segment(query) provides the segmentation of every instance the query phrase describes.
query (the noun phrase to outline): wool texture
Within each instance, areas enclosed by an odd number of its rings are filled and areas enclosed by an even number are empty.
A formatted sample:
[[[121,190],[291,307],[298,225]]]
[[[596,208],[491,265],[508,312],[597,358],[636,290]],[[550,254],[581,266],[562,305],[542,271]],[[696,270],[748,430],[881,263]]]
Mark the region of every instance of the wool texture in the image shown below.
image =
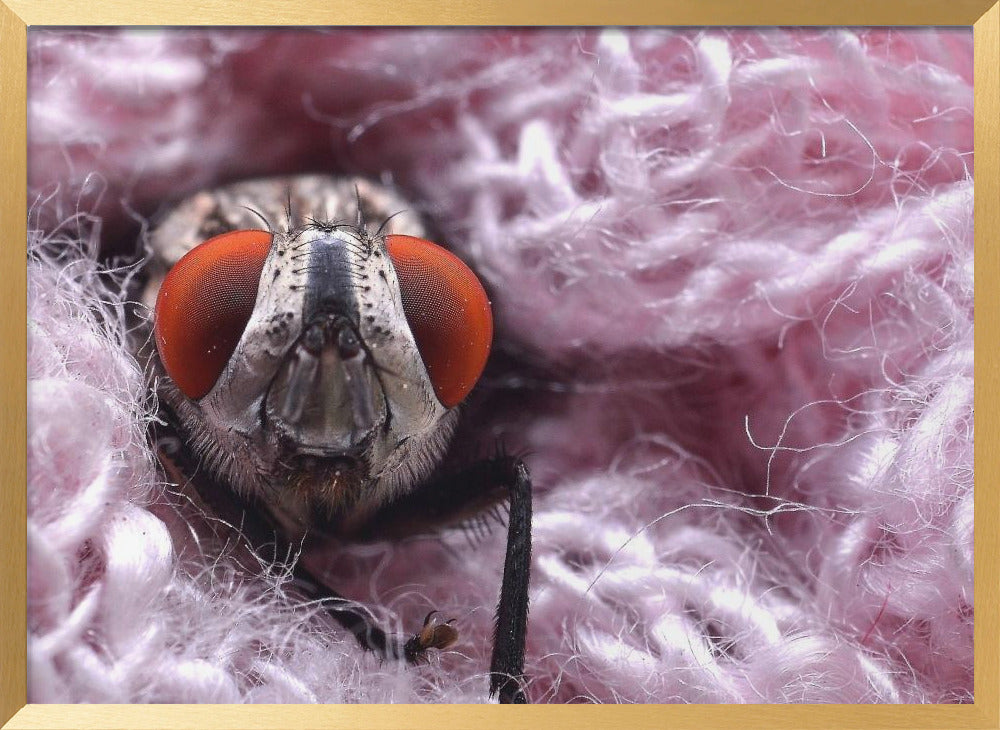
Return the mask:
[[[394,632],[413,633],[431,609],[457,621],[459,643],[416,668],[380,662],[295,591],[283,566],[242,560],[158,469],[146,433],[156,407],[129,347],[127,301],[134,299],[148,227],[177,200],[209,186],[270,174],[361,174],[398,186],[434,233],[480,274],[492,300],[497,332],[492,361],[465,408],[450,459],[459,464],[496,447],[525,454],[535,486],[534,546],[526,668],[531,702],[840,703],[970,702],[973,698],[973,201],[971,29],[613,29],[33,30],[29,33],[28,680],[29,702],[486,702],[493,619],[503,564],[505,529],[457,530],[400,543],[326,544],[300,557]]]

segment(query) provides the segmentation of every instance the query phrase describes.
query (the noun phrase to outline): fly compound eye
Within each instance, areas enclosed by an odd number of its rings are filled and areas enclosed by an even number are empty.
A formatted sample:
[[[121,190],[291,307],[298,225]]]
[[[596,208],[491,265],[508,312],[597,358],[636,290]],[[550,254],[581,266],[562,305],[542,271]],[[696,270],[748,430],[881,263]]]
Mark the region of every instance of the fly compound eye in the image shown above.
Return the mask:
[[[187,397],[197,400],[207,394],[221,375],[239,340],[254,309],[260,277],[272,240],[271,232],[257,230],[239,230],[216,236],[190,250],[167,274],[159,290],[155,307],[154,329],[156,346],[167,374]]]
[[[479,279],[460,259],[440,246],[419,238],[402,235],[388,235],[385,241],[395,268],[400,286],[404,312],[438,399],[447,408],[453,407],[463,400],[476,383],[484,368],[491,348],[493,325],[490,303]]]

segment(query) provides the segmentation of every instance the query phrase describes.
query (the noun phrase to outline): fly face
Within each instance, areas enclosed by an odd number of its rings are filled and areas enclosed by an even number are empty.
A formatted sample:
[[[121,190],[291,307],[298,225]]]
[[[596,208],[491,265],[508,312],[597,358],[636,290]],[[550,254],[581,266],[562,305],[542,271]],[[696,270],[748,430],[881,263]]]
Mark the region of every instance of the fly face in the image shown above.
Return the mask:
[[[312,510],[343,519],[359,519],[424,479],[441,458],[455,425],[456,407],[479,377],[489,352],[493,329],[488,300],[476,276],[454,255],[423,239],[396,234],[372,235],[362,226],[312,220],[287,231],[239,230],[220,234],[191,249],[167,273],[158,292],[155,308],[155,343],[164,375],[161,394],[182,420],[211,469],[240,491],[265,497],[274,510],[306,523]]]

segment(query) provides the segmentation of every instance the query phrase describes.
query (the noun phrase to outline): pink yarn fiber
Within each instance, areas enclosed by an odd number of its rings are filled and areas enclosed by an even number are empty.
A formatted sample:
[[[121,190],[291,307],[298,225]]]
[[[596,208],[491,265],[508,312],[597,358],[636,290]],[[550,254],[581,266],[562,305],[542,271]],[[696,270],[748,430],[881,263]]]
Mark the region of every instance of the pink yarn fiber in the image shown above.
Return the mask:
[[[137,272],[106,256],[136,254],[150,222],[175,200],[208,186],[261,175],[313,172],[363,174],[399,185],[442,240],[481,273],[498,321],[494,360],[467,406],[454,449],[458,461],[502,443],[527,454],[536,487],[527,671],[533,702],[969,702],[973,691],[973,432],[972,39],[971,30],[358,29],[318,31],[31,31],[29,50],[29,599],[28,676],[30,702],[484,702],[492,625],[502,566],[504,530],[473,538],[459,530],[403,544],[331,545],[302,558],[396,631],[414,631],[431,608],[457,620],[460,642],[419,668],[381,664],[290,589],[286,574],[272,566],[240,566],[159,474],[144,434],[155,406],[126,347],[123,282]]]

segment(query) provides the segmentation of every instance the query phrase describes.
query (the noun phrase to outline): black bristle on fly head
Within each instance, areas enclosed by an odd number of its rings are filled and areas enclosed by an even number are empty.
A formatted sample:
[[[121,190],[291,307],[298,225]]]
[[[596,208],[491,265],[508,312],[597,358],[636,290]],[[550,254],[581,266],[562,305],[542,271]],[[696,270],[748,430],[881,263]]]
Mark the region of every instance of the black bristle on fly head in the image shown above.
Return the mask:
[[[389,222],[394,218],[405,212],[405,210],[401,210],[392,214],[385,218],[379,227],[376,231],[374,237],[379,238],[382,236],[385,229]]]
[[[367,226],[367,223],[364,211],[361,197],[359,187],[355,185],[356,200],[357,208],[357,228],[360,230],[366,230]]]
[[[243,205],[241,207],[254,215],[262,221],[267,231],[273,235],[275,232],[270,222],[260,211],[250,206]]]

